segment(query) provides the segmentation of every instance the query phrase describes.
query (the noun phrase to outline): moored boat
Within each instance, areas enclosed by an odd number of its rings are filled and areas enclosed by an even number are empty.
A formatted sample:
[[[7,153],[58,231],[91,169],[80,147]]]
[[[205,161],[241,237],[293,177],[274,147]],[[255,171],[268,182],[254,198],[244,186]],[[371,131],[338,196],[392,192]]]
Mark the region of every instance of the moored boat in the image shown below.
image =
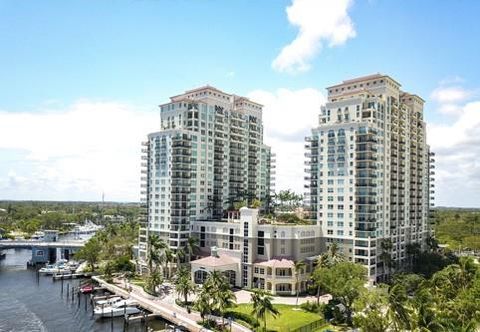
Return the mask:
[[[115,303],[109,306],[102,306],[98,307],[98,305],[94,310],[94,316],[98,318],[103,317],[119,317],[119,316],[135,314],[142,312],[137,306],[137,302],[133,300],[128,299],[126,300],[122,300]]]

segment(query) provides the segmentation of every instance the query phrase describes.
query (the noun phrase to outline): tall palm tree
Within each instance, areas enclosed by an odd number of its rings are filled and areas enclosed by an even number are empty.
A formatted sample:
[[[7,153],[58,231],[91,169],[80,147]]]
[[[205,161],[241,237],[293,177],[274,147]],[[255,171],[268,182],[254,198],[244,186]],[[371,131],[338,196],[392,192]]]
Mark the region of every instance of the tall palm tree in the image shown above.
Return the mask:
[[[302,273],[306,266],[305,262],[303,261],[295,261],[294,264],[293,268],[294,270],[296,281],[296,305],[298,305],[298,302],[300,290],[300,286],[299,277],[301,273]]]
[[[253,308],[252,314],[256,316],[258,322],[261,318],[263,320],[264,326],[263,330],[266,332],[266,318],[267,314],[271,314],[274,318],[281,313],[276,309],[272,303],[273,298],[266,293],[262,290],[254,290],[251,296],[251,300]]]
[[[166,248],[164,252],[163,258],[164,262],[164,274],[165,274],[167,279],[170,279],[171,273],[171,262],[175,261],[174,260],[174,253],[170,248]]]
[[[221,284],[219,284],[216,293],[217,310],[221,313],[222,319],[222,323],[224,323],[225,313],[227,309],[233,307],[236,302],[236,297],[231,289],[229,284],[225,278],[223,278]]]
[[[390,269],[392,265],[392,256],[391,252],[393,248],[393,245],[390,239],[384,239],[381,243],[381,247],[382,253],[381,251],[380,257],[383,262],[384,270],[384,274],[387,279],[390,274]],[[385,272],[385,270],[387,271],[389,272]]]
[[[407,301],[408,299],[405,287],[401,284],[395,284],[390,286],[388,290],[388,315],[391,319],[395,331],[403,331],[411,329],[411,313]]]
[[[192,282],[190,272],[186,267],[181,267],[177,272],[175,280],[175,287],[178,294],[178,295],[182,295],[184,300],[184,304],[186,305],[188,301],[188,295],[195,292],[196,288],[196,285]]]
[[[202,288],[202,289],[195,301],[194,308],[196,310],[199,312],[202,319],[202,323],[205,323],[205,316],[211,313],[211,294],[204,288]]]
[[[166,242],[161,239],[158,235],[154,234],[150,234],[149,239],[148,237],[147,258],[147,263],[149,270],[150,273],[154,272],[153,271],[153,266],[154,264],[158,264],[162,261],[160,251],[168,247],[167,246]]]
[[[331,264],[335,264],[337,263],[345,260],[343,255],[340,251],[340,249],[337,243],[335,242],[334,242],[329,246],[328,251],[328,257],[330,261]]]
[[[188,236],[186,248],[188,253],[188,260],[191,261],[195,253],[199,248],[199,241],[197,237],[194,237],[190,236],[189,238]]]
[[[177,265],[176,268],[178,270],[180,268],[182,260],[186,257],[185,249],[181,248],[178,248],[175,253],[176,265]]]

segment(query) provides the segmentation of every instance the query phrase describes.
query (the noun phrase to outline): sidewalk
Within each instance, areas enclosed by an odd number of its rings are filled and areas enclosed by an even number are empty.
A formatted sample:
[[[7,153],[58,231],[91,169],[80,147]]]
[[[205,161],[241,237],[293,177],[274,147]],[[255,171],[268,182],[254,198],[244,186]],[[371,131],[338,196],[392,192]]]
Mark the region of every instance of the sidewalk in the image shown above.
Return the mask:
[[[98,277],[94,277],[98,282],[109,290],[117,294],[134,299],[139,302],[141,306],[147,309],[169,321],[178,325],[183,326],[190,331],[197,332],[205,332],[209,330],[197,324],[197,321],[201,321],[201,317],[199,313],[192,311],[189,314],[186,309],[176,305],[175,302],[175,292],[172,292],[163,298],[155,297],[145,293],[141,287],[117,279],[118,283],[114,285],[107,283]],[[232,323],[232,332],[250,332],[251,330],[236,323]],[[132,291],[130,293],[121,287],[126,286],[131,287]]]

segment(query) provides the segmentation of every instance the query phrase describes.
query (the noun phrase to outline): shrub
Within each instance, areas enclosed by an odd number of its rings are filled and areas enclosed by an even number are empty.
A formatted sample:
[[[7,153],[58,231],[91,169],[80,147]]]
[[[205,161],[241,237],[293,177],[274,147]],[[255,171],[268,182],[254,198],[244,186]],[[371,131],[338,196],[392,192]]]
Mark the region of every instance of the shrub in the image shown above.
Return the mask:
[[[300,305],[301,308],[306,311],[314,313],[323,313],[324,308],[322,307],[325,305],[321,304],[317,304],[316,302],[312,302],[308,301]]]
[[[258,323],[255,317],[251,315],[249,315],[245,313],[233,311],[229,311],[225,313],[226,318],[227,317],[231,317],[235,320],[241,320],[248,324],[252,327],[257,327],[258,325]]]

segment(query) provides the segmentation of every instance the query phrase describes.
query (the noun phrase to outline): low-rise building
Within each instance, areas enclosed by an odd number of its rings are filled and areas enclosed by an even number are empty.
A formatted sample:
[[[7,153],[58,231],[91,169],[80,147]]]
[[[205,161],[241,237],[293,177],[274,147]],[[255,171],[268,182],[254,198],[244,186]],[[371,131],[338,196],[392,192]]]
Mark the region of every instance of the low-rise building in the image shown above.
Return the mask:
[[[319,225],[313,224],[309,225],[281,224],[260,217],[257,209],[250,209],[245,207],[240,209],[240,215],[226,220],[214,222],[210,221],[202,222],[198,221],[193,225],[192,234],[199,239],[200,251],[208,256],[191,262],[192,278],[196,283],[201,284],[209,273],[215,270],[224,272],[233,286],[245,288],[260,288],[275,294],[292,295],[296,293],[297,276],[300,292],[306,290],[307,282],[315,260],[319,254],[325,251],[325,245],[320,233],[321,229]],[[300,261],[305,262],[305,267],[299,271],[295,271],[294,264]]]

